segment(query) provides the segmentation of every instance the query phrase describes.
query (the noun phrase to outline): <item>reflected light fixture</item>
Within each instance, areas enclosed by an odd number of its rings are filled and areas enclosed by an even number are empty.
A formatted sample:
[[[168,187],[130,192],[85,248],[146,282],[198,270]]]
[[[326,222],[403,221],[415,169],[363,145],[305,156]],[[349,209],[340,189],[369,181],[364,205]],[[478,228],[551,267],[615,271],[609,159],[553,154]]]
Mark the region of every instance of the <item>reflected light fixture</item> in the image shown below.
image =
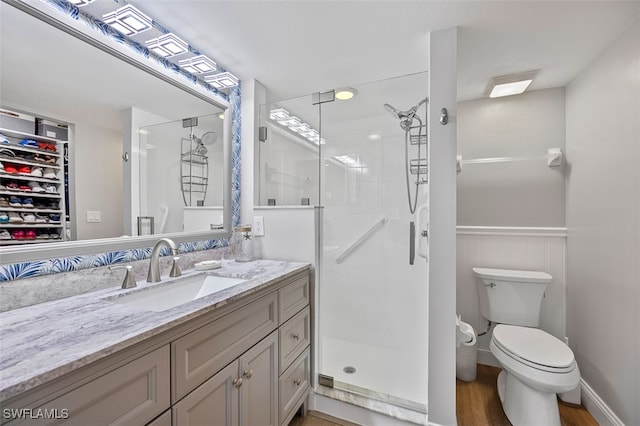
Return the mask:
[[[214,87],[218,89],[222,89],[237,86],[239,81],[237,77],[232,74],[228,72],[224,72],[218,74],[205,76],[204,79],[206,82],[210,84]]]
[[[358,94],[357,90],[353,88],[346,87],[344,88],[336,89],[335,94],[335,98],[339,100],[344,101],[349,100],[353,98]]]
[[[193,74],[198,74],[215,71],[217,67],[216,63],[205,55],[199,55],[191,58],[178,61],[178,65],[185,70]]]
[[[110,13],[103,15],[103,21],[118,31],[128,36],[138,34],[152,28],[152,22],[151,18],[133,6],[128,4]],[[90,2],[86,0],[82,0],[85,4]]]
[[[188,52],[188,44],[173,33],[168,33],[156,38],[146,41],[145,44],[148,48],[160,56],[165,57],[169,57]]]
[[[489,96],[490,98],[494,98],[514,95],[523,93],[529,86],[532,82],[538,70],[531,71],[493,77],[490,80],[485,91],[485,96]]]

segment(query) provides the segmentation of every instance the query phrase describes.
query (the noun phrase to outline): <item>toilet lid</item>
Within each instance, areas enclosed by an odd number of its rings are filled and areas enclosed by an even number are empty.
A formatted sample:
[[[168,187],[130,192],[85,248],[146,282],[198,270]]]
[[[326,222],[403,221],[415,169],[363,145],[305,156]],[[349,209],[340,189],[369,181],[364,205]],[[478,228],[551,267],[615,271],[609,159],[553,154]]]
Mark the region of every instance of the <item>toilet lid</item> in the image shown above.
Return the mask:
[[[573,369],[573,365],[575,361],[574,355],[570,348],[558,339],[540,329],[527,327],[506,325],[500,324],[495,327],[493,333],[493,339],[497,346],[512,357],[518,359],[528,365],[548,371],[552,371],[561,372]]]

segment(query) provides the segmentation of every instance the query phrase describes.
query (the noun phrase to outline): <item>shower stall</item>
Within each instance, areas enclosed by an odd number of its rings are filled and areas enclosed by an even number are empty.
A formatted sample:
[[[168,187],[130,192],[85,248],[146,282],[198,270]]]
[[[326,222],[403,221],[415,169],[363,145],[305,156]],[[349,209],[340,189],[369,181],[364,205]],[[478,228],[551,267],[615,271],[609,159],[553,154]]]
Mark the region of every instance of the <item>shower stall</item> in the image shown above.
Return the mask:
[[[256,205],[322,205],[322,219],[316,283],[316,346],[317,350],[316,393],[336,389],[411,410],[420,414],[426,414],[428,371],[428,263],[424,255],[428,237],[426,220],[428,181],[427,98],[428,80],[426,72],[348,87],[356,96],[344,102],[335,97],[337,90],[261,105],[260,117],[261,135],[256,158]]]

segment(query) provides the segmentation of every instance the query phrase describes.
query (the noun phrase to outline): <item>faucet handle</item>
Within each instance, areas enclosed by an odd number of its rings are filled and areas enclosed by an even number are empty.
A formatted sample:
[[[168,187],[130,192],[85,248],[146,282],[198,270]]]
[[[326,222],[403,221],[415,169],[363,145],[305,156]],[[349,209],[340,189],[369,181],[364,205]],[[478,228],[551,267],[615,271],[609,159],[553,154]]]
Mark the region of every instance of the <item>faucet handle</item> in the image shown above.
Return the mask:
[[[133,267],[130,265],[126,265],[124,266],[109,266],[108,269],[111,270],[121,269],[125,269],[125,275],[121,287],[122,289],[126,289],[135,288],[137,284],[132,272]]]
[[[174,256],[173,258],[172,267],[169,276],[172,277],[180,277],[181,275],[181,270],[178,261],[181,258],[178,256]]]

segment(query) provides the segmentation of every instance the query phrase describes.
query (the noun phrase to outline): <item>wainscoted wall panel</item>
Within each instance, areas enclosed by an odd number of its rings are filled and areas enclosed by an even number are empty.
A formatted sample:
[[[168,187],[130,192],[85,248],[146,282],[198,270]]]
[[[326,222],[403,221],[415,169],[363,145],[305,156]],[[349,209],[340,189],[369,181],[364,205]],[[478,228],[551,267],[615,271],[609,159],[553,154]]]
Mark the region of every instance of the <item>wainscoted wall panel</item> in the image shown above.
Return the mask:
[[[470,323],[479,334],[486,328],[487,322],[480,313],[478,290],[472,267],[479,267],[545,271],[553,277],[553,281],[547,288],[541,311],[541,328],[559,338],[563,338],[566,334],[565,268],[566,260],[566,228],[509,228],[487,227],[457,227],[457,313],[461,315],[464,321]],[[480,363],[488,355],[490,336],[489,334],[479,337]]]

